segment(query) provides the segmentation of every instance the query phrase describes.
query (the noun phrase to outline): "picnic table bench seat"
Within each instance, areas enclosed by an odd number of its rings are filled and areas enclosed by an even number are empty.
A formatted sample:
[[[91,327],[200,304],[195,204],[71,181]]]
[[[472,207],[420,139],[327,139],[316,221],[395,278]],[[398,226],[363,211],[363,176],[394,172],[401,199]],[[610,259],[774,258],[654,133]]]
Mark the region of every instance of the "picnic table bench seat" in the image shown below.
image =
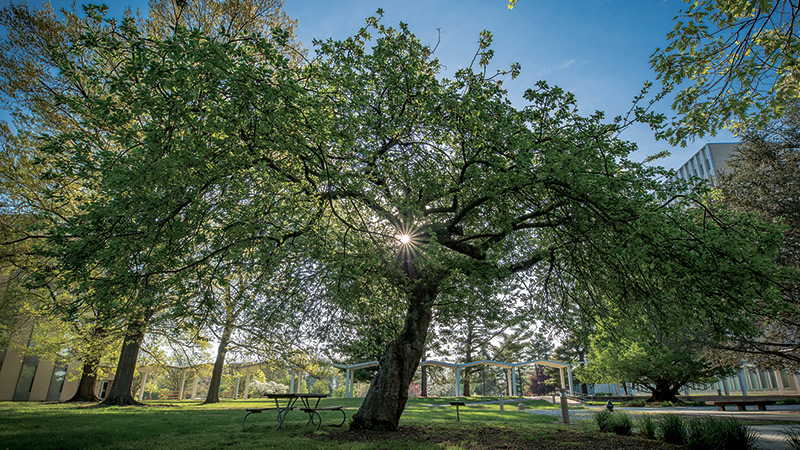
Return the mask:
[[[246,409],[246,413],[243,418],[242,424],[243,428],[243,430],[246,430],[245,421],[247,417],[251,414],[258,414],[264,411],[278,410],[283,411],[283,408],[271,407],[268,407],[264,408],[254,408]],[[294,410],[294,407],[289,408]]]
[[[766,400],[745,400],[737,401],[717,401],[713,402],[719,411],[725,411],[725,406],[730,405],[736,405],[739,411],[745,411],[747,405],[756,405],[758,410],[762,411],[766,411],[766,405],[773,405],[777,402]]]
[[[303,412],[309,414],[309,423],[316,425],[316,431],[322,426],[322,420],[319,411],[338,411],[342,413],[343,417],[341,423],[335,424],[325,425],[328,426],[341,427],[346,420],[346,414],[343,409],[343,406],[330,406],[326,407],[318,407],[298,408]],[[315,415],[317,420],[315,422]]]

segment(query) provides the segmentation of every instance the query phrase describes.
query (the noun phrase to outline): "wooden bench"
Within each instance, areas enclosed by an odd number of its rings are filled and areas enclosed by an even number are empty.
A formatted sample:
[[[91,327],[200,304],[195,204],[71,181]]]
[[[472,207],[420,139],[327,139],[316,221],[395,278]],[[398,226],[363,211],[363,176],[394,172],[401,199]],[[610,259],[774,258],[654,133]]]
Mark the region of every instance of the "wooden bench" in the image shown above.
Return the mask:
[[[269,407],[267,408],[258,408],[246,409],[246,413],[243,418],[242,425],[244,430],[246,430],[245,421],[247,417],[251,414],[258,414],[264,411],[279,410],[279,416],[278,421],[280,425],[281,422],[280,415],[284,410],[284,408]],[[289,408],[292,409],[294,408]]]
[[[304,412],[309,414],[309,422],[306,423],[316,424],[315,430],[318,430],[322,425],[322,420],[319,411],[337,411],[342,412],[343,418],[340,424],[335,424],[325,425],[328,426],[341,427],[346,420],[346,414],[343,410],[343,406],[330,406],[328,407],[300,408],[299,407],[300,411]],[[313,420],[315,415],[318,421]]]
[[[739,411],[745,411],[747,405],[756,405],[758,410],[762,411],[766,411],[766,405],[773,405],[777,402],[773,401],[767,401],[754,400],[750,401],[717,401],[713,402],[719,411],[725,411],[725,405],[736,405]]]
[[[465,402],[458,402],[453,401],[449,402],[451,406],[455,406],[457,411],[457,421],[461,422],[460,421],[459,407],[462,406],[466,406]]]

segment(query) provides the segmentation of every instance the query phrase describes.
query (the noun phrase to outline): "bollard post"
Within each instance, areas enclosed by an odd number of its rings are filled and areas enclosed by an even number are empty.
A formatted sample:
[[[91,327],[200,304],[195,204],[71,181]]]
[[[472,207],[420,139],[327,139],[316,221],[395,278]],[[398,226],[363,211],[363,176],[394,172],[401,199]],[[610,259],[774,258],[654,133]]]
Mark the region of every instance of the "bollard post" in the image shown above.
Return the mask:
[[[503,397],[502,393],[499,398],[500,410],[500,411],[504,411]]]
[[[568,404],[566,394],[567,393],[563,392],[561,394],[561,406],[563,421],[563,423],[568,424],[569,424],[569,417]]]

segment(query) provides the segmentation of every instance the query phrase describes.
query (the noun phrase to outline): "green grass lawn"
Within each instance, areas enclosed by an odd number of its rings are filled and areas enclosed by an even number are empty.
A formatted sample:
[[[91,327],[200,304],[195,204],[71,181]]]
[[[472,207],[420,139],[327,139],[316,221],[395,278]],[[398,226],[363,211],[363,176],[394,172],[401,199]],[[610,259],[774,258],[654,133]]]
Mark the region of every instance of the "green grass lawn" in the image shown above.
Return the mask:
[[[447,404],[452,398],[414,399],[409,401],[400,423],[401,431],[389,433],[369,433],[350,432],[347,428],[323,428],[319,431],[306,424],[307,416],[298,410],[288,414],[285,430],[276,430],[276,412],[269,411],[247,417],[247,431],[242,431],[241,424],[245,409],[274,406],[273,402],[263,399],[227,401],[214,405],[201,405],[197,402],[148,402],[142,407],[94,407],[84,404],[47,404],[28,402],[0,402],[0,449],[213,449],[227,448],[244,449],[284,448],[311,449],[345,448],[349,449],[396,448],[400,449],[517,448],[557,448],[543,443],[558,443],[560,448],[578,448],[580,443],[593,440],[599,435],[591,423],[580,425],[561,425],[555,417],[532,414],[517,410],[518,400],[508,400],[502,413],[497,404],[473,405],[461,408],[461,422],[455,422],[455,409]],[[361,399],[324,399],[320,405],[344,405],[349,420],[361,404]],[[339,423],[341,412],[323,412],[323,423]],[[525,400],[526,408],[554,408],[546,402]],[[542,445],[531,447],[519,445],[528,442]],[[494,399],[488,398],[466,399],[467,402]],[[577,445],[562,447],[563,442],[572,442]]]

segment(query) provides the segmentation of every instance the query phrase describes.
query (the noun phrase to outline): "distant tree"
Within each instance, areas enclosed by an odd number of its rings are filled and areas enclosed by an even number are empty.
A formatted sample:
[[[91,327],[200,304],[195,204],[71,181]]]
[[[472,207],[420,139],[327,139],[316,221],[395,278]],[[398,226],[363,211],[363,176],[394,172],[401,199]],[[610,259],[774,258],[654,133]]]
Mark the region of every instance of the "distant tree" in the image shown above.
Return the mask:
[[[698,332],[702,327],[689,324],[682,328],[668,329],[661,324],[653,323],[643,319],[636,324],[630,323],[624,327],[615,327],[613,332],[600,328],[592,334],[589,362],[582,370],[583,378],[592,383],[615,383],[621,380],[631,382],[651,392],[651,396],[647,401],[655,402],[666,401],[678,402],[677,395],[680,389],[690,383],[708,383],[730,374],[734,367],[724,365],[720,366],[714,361],[704,359],[703,339],[698,337]]]
[[[664,49],[657,49],[651,57],[651,64],[665,88],[678,90],[672,105],[677,117],[662,135],[674,144],[685,143],[687,139],[716,133],[720,128],[730,128],[737,134],[749,128],[763,128],[772,120],[782,117],[791,111],[797,112],[800,78],[797,49],[800,44],[800,31],[796,25],[800,17],[800,6],[796,1],[780,0],[737,0],[729,1],[711,0],[687,1],[688,7],[675,18],[675,28],[667,36],[670,42]]]

